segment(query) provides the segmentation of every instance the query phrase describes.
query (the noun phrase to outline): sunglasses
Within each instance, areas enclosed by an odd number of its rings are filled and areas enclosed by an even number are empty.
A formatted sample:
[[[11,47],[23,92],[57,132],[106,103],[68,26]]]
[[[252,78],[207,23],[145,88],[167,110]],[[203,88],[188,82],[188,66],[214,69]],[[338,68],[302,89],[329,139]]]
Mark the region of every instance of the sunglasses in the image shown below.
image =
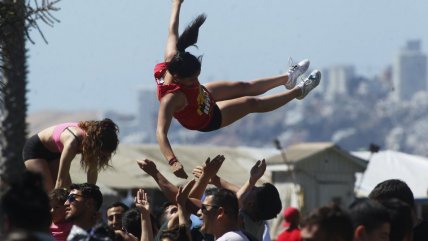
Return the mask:
[[[208,213],[206,212],[211,211],[206,208],[208,207],[212,207],[212,209],[210,210],[217,209],[221,206],[215,205],[205,204],[201,204],[201,208],[200,208],[203,213]]]
[[[83,195],[75,194],[69,194],[66,199],[68,201],[71,203],[75,202],[76,201],[76,197],[84,197]]]

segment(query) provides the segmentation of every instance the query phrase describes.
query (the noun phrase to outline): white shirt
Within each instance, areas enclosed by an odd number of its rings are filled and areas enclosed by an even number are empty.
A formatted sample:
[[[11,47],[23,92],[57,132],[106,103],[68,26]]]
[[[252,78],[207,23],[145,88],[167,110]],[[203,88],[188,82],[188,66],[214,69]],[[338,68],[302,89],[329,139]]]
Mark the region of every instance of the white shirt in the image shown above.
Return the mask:
[[[74,241],[81,240],[85,240],[85,238],[89,237],[89,235],[87,231],[76,225],[73,225],[67,238],[67,241]]]
[[[239,231],[231,231],[224,234],[215,241],[249,241],[249,240],[245,235],[243,232]]]

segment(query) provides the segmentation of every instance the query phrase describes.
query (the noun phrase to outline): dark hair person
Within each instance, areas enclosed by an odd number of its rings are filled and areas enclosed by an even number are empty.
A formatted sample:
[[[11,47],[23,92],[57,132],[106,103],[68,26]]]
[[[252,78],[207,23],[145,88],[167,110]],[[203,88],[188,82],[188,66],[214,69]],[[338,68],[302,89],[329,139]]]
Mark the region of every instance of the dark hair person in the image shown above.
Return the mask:
[[[172,9],[166,46],[164,61],[155,66],[154,73],[157,84],[157,92],[160,103],[157,126],[157,139],[161,150],[176,176],[182,178],[187,178],[187,175],[173,151],[167,136],[168,131],[173,117],[183,126],[188,129],[204,132],[214,131],[229,125],[251,113],[259,113],[272,111],[286,104],[295,98],[302,99],[314,88],[320,83],[321,71],[315,70],[305,79],[297,83],[300,76],[309,68],[309,60],[303,60],[296,64],[292,64],[288,72],[279,76],[258,79],[246,82],[234,81],[218,81],[201,85],[198,78],[201,72],[201,57],[197,57],[186,51],[187,47],[194,46],[197,42],[199,29],[206,20],[206,16],[202,14],[196,17],[186,28],[182,34],[178,36],[179,16],[182,0],[172,0]],[[283,85],[291,91],[284,91],[278,94],[267,96],[259,96],[271,89]]]
[[[71,178],[69,173],[71,162],[77,154],[81,154],[81,165],[87,173],[87,182],[92,184],[96,183],[99,171],[108,166],[112,155],[115,152],[119,142],[118,137],[118,127],[111,119],[106,119],[99,121],[87,121],[64,123],[49,127],[32,136],[27,141],[23,149],[23,159],[28,170],[34,171],[42,174],[45,185],[45,189],[49,192],[55,188],[69,187],[71,184]]]

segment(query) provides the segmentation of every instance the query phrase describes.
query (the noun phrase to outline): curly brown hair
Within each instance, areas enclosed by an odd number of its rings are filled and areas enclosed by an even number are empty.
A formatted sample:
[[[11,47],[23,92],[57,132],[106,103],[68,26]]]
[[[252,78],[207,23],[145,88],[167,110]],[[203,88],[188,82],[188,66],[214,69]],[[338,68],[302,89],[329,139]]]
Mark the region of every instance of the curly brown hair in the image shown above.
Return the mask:
[[[79,127],[86,132],[86,136],[82,139],[82,157],[80,162],[82,167],[86,170],[90,167],[94,168],[98,171],[107,167],[111,158],[112,154],[114,154],[119,143],[118,137],[119,127],[110,119],[106,118],[101,121],[83,121],[79,122]]]

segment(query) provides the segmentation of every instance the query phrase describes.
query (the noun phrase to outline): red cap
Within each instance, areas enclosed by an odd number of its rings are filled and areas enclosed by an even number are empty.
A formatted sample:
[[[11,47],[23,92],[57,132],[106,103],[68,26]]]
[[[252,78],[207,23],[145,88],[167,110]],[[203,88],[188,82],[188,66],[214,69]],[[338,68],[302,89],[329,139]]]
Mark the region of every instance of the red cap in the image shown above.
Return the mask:
[[[283,226],[288,227],[289,227],[291,223],[297,223],[299,220],[300,213],[299,210],[293,207],[289,207],[285,209],[283,213],[284,219],[284,221]]]

